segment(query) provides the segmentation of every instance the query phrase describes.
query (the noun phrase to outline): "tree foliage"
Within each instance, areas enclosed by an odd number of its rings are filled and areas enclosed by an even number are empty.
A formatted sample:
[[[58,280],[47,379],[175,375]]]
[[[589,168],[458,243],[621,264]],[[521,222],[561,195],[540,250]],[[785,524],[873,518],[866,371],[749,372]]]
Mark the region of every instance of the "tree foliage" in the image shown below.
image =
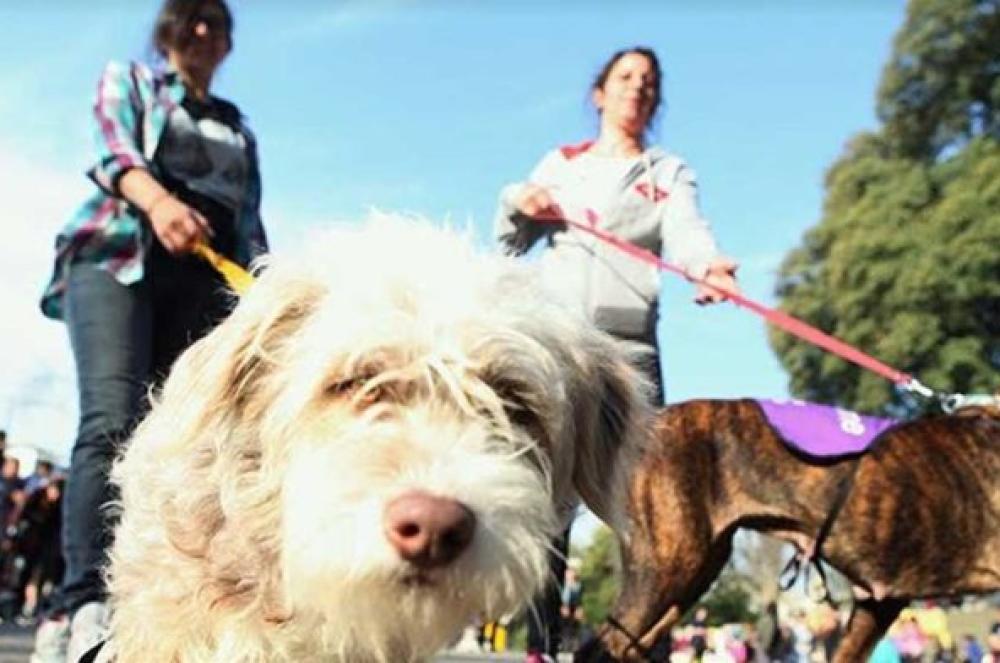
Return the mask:
[[[1000,151],[997,111],[1000,93],[1000,0],[912,0],[879,89],[878,112],[883,124],[878,131],[856,135],[827,173],[823,218],[784,260],[777,288],[781,308],[944,391],[993,392],[1000,384]],[[836,403],[869,412],[908,406],[885,380],[774,330],[770,341],[790,376],[790,392],[804,399]]]
[[[621,566],[617,540],[611,530],[602,526],[595,533],[592,541],[580,556],[582,562],[580,576],[584,589],[582,601],[586,622],[592,625],[600,624],[610,611],[621,585]]]
[[[895,39],[892,58],[885,68],[879,89],[877,111],[895,152],[910,157],[932,156],[947,148],[962,145],[971,137],[986,134],[997,138],[1000,131],[1000,58],[997,51],[1000,38],[1000,0],[911,0],[905,25]]]
[[[754,622],[758,616],[757,607],[755,579],[737,570],[731,560],[724,568],[707,593],[699,599],[697,605],[707,608],[709,625],[720,625],[730,623],[747,623]]]
[[[601,623],[610,611],[614,601],[617,597],[621,586],[621,565],[616,538],[610,529],[603,527],[596,531],[593,540],[585,550],[576,553],[582,560],[581,577],[585,591],[582,602],[587,623],[593,625]],[[711,624],[753,621],[756,616],[755,581],[747,574],[738,570],[731,562],[725,568],[719,577],[698,603],[708,609]]]

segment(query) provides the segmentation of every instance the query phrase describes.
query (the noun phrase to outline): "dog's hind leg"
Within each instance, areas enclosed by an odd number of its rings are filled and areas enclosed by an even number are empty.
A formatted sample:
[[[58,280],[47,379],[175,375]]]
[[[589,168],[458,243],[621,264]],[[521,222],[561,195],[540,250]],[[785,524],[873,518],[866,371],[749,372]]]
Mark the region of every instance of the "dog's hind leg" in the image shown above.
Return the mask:
[[[868,599],[856,601],[843,638],[833,657],[833,663],[853,663],[866,660],[878,642],[908,602],[902,599],[889,598],[879,601]]]

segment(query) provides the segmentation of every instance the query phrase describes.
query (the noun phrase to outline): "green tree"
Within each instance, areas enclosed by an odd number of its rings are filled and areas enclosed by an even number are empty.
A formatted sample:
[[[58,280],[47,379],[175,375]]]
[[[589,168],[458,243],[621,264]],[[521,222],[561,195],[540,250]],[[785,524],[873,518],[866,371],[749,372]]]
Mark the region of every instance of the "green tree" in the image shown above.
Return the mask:
[[[999,387],[1000,352],[1000,149],[996,108],[1000,98],[1000,0],[913,0],[880,85],[878,107],[882,129],[854,137],[828,172],[822,220],[784,260],[777,287],[781,308],[913,375],[929,386],[945,391],[990,392]],[[864,411],[897,410],[915,406],[900,397],[886,380],[775,330],[770,340],[790,378],[790,392],[804,399],[836,403]]]
[[[707,593],[698,601],[697,606],[705,606],[709,617],[709,624],[716,625],[731,623],[746,623],[755,621],[757,617],[755,591],[755,580],[738,571],[730,559]]]
[[[582,604],[587,623],[594,625],[601,623],[610,611],[621,585],[621,564],[616,537],[608,527],[600,527],[595,533],[590,545],[578,555],[582,562],[580,576],[584,589]]]
[[[893,54],[883,73],[878,95],[877,112],[885,127],[885,132],[897,154],[915,158],[933,156],[950,147],[960,146],[972,137],[985,134],[1000,138],[1000,59],[998,53],[1000,38],[1000,0],[911,0],[904,26],[895,38]]]
[[[597,625],[605,619],[618,595],[621,584],[621,565],[616,538],[610,529],[602,527],[597,530],[591,543],[586,549],[573,553],[582,560],[581,577],[584,586],[583,605],[587,623]],[[754,621],[756,614],[756,582],[748,575],[740,571],[730,562],[709,590],[697,603],[707,607],[712,625],[725,623]]]

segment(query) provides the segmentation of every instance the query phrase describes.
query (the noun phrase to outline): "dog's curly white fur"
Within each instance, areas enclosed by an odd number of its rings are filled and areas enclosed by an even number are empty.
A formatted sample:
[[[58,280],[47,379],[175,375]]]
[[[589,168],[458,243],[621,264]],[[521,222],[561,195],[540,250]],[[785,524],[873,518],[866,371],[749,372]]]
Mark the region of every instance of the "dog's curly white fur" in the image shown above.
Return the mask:
[[[182,355],[114,471],[122,508],[108,575],[114,613],[111,640],[119,662],[414,661],[433,654],[477,615],[495,616],[517,609],[546,581],[548,544],[580,494],[605,520],[616,521],[623,474],[647,413],[642,385],[621,346],[545,296],[530,266],[473,249],[468,239],[417,220],[380,218],[358,228],[332,231],[303,255],[272,259],[228,320]],[[398,496],[416,494],[442,497],[472,513],[475,533],[454,560],[417,568],[386,538],[386,508]]]

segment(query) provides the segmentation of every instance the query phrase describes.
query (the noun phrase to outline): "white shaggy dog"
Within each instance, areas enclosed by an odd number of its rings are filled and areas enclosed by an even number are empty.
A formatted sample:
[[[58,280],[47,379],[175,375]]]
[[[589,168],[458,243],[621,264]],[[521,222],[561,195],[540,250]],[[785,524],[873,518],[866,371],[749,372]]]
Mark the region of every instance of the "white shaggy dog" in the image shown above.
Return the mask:
[[[647,413],[641,383],[620,346],[550,300],[539,288],[532,267],[475,250],[459,236],[413,219],[379,219],[357,229],[332,232],[301,257],[274,258],[229,319],[183,354],[113,472],[122,508],[109,574],[114,614],[109,648],[120,662],[241,663],[273,661],[406,662],[430,657],[476,616],[498,616],[522,606],[546,581],[548,545],[580,495],[601,517],[614,522],[628,462]]]

